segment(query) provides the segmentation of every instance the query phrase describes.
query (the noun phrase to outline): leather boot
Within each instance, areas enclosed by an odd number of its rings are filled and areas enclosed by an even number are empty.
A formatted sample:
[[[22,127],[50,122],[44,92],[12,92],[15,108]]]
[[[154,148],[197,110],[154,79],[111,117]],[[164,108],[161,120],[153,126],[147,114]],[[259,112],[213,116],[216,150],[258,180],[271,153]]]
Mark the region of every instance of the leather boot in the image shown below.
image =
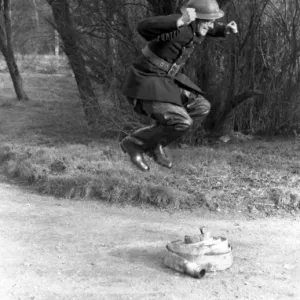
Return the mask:
[[[142,128],[131,134],[131,140],[134,140],[136,144],[140,145],[144,149],[148,151],[152,149],[155,149],[158,145],[162,145],[164,147],[183,135],[186,131],[183,129],[179,129],[174,126],[151,125],[147,127]]]
[[[165,152],[164,151],[163,146],[160,144],[159,143],[156,147],[148,151],[149,156],[153,158],[155,162],[164,167],[171,169],[173,164],[172,163],[168,158]]]
[[[155,162],[165,167],[170,168],[172,167],[172,163],[167,157],[167,156],[163,150],[163,148],[181,136],[186,132],[190,125],[187,120],[180,120],[179,124],[167,126],[158,125],[153,125],[139,129],[133,133],[128,137],[124,140],[125,146],[123,146],[126,152],[130,155],[132,162],[144,171],[148,169],[144,168],[145,164],[149,169],[143,158],[143,153],[145,152],[151,157],[155,160]],[[128,151],[126,151],[126,147],[130,147]]]
[[[121,142],[120,146],[124,153],[128,153],[133,164],[139,168],[141,170],[145,172],[150,170],[150,168],[147,164],[144,159],[143,152],[143,148],[135,143],[128,137],[127,137]]]

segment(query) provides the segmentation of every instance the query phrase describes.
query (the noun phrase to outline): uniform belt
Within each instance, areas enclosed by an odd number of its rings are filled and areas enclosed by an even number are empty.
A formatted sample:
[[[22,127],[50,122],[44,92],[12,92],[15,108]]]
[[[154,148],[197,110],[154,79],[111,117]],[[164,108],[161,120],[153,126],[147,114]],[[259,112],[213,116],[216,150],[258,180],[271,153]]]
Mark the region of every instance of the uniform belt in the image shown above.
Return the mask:
[[[185,63],[177,65],[176,62],[172,64],[159,57],[150,50],[148,46],[142,49],[142,52],[145,57],[152,63],[159,68],[165,71],[171,76],[175,76],[184,64]]]

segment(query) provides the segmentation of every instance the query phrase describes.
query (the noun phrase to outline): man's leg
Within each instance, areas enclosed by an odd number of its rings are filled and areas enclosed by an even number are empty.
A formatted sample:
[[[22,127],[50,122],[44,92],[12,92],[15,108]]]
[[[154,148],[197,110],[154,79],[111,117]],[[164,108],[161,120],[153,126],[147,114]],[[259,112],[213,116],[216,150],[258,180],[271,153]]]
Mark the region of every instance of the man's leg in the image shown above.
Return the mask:
[[[142,108],[145,113],[156,121],[156,125],[149,126],[138,130],[124,139],[121,143],[121,148],[130,155],[132,162],[142,170],[146,171],[149,170],[143,167],[144,159],[142,163],[141,162],[142,154],[146,152],[158,163],[166,167],[171,168],[172,164],[168,159],[163,151],[163,148],[185,134],[191,127],[193,123],[192,119],[184,108],[174,104],[155,101],[145,101],[147,100],[141,102]],[[138,156],[136,151],[126,151],[126,148],[130,148],[129,146],[136,149],[139,148]]]
[[[129,135],[121,141],[120,146],[124,153],[128,153],[133,164],[135,164],[140,170],[145,171],[149,171],[150,169],[146,162],[145,163],[144,154],[145,145],[142,140],[141,142],[140,140],[136,140],[131,136],[133,135]],[[145,111],[144,113],[141,108],[141,104],[138,99],[127,97],[127,99],[128,103],[132,106],[135,112],[139,114],[145,115]]]
[[[210,103],[202,96],[200,95],[196,95],[192,93],[185,90],[182,90],[183,103],[186,110],[189,115],[193,120],[195,124],[201,124],[205,118],[206,118],[210,111],[211,107]]]

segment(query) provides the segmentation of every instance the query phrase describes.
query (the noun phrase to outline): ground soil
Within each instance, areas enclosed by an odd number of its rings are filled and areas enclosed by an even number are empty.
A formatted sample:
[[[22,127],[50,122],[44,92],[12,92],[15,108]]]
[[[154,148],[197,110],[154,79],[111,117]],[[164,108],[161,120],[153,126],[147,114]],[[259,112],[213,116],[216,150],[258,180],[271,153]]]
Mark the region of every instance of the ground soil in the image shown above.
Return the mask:
[[[184,299],[192,300],[219,299],[300,299],[300,218],[296,216],[256,219],[243,216],[209,215],[202,212],[180,212],[172,213],[140,208],[109,206],[100,203],[92,202],[61,200],[36,194],[8,183],[0,183],[0,299],[40,300],[71,299],[147,300]],[[214,234],[227,236],[233,247],[234,264],[228,271],[208,273],[201,279],[195,279],[175,272],[165,267],[162,262],[167,242],[182,238],[187,234],[195,234],[202,225],[208,226]]]

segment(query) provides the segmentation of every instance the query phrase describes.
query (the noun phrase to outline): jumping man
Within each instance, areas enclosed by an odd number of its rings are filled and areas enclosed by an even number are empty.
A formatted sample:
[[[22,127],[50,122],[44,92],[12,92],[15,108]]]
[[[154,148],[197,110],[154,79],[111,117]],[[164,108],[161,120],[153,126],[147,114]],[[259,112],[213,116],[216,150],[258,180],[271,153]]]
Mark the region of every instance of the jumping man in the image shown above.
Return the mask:
[[[224,13],[215,0],[187,0],[181,8],[181,14],[175,14],[147,18],[138,23],[137,29],[139,33],[148,43],[142,51],[142,56],[128,69],[123,88],[123,93],[134,108],[137,113],[147,115],[156,121],[155,125],[141,128],[125,138],[121,143],[122,150],[129,155],[132,162],[142,171],[149,171],[149,167],[144,158],[144,153],[153,158],[156,163],[168,168],[172,168],[172,163],[167,156],[163,148],[182,136],[189,130],[194,122],[201,123],[210,111],[210,103],[204,98],[201,89],[182,73],[182,68],[192,54],[196,45],[201,44],[206,36],[213,37],[224,37],[229,34],[237,32],[237,24],[233,21],[226,25],[222,24],[216,24],[215,20],[223,17]]]

